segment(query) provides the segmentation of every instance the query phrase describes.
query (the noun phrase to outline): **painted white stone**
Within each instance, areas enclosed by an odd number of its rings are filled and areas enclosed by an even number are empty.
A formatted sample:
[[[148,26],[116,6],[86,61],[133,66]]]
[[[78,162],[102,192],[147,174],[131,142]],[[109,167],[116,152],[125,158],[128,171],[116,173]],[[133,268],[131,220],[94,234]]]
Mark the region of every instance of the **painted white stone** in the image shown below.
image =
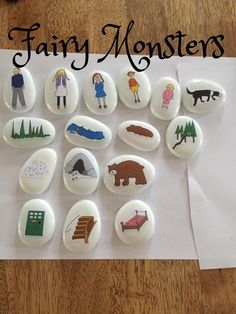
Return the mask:
[[[225,102],[226,98],[226,93],[224,89],[218,84],[214,82],[206,80],[200,79],[195,79],[185,83],[182,90],[182,102],[185,108],[190,111],[196,113],[207,113],[213,111],[218,108],[222,106]]]
[[[78,105],[79,97],[79,88],[76,79],[74,75],[69,69],[62,68],[55,69],[49,74],[45,83],[45,101],[48,108],[51,112],[62,115],[67,114],[73,113],[76,109]]]
[[[68,214],[65,221],[63,229],[63,242],[67,249],[73,252],[83,253],[92,250],[97,244],[99,240],[101,231],[101,222],[99,212],[96,205],[92,201],[86,200],[82,200],[73,205]]]
[[[179,116],[171,121],[167,129],[166,136],[166,142],[169,149],[171,153],[177,157],[185,159],[191,158],[196,155],[199,151],[202,145],[203,139],[203,135],[200,127],[196,120],[192,119],[191,117],[183,116]]]
[[[153,115],[160,119],[165,120],[170,120],[174,118],[178,113],[180,107],[181,99],[181,93],[180,86],[177,81],[172,78],[168,77],[164,77],[159,80],[156,85],[153,91],[152,100],[151,98],[150,108]]]
[[[24,204],[21,210],[18,221],[18,234],[20,239],[26,246],[33,247],[39,247],[49,242],[53,235],[55,227],[55,219],[53,211],[50,205],[45,201],[41,199],[32,199]]]
[[[148,104],[150,100],[151,94],[151,88],[150,83],[148,78],[144,72],[137,72],[130,68],[125,68],[121,73],[118,79],[117,83],[118,93],[121,100],[127,108],[136,109],[140,109],[145,108]]]
[[[39,118],[27,117],[18,117],[8,121],[5,125],[2,133],[4,141],[11,146],[18,148],[31,148],[38,147],[49,144],[54,140],[55,134],[55,129],[53,125],[48,121],[44,119]]]
[[[20,69],[14,68],[7,78],[5,82],[3,93],[4,102],[9,109],[14,112],[19,113],[23,113],[27,112],[31,110],[35,104],[36,98],[36,90],[34,82],[30,72],[26,68]]]
[[[97,71],[90,74],[89,78],[84,85],[83,91],[84,101],[88,109],[93,113],[97,115],[107,115],[113,112],[116,108],[118,99],[116,87],[110,75],[101,71]]]
[[[155,228],[155,219],[152,211],[147,204],[139,200],[131,200],[121,207],[117,213],[115,220],[115,229],[117,234],[121,241],[127,244],[133,245],[137,245],[146,243],[152,236],[154,232]]]
[[[52,180],[54,175],[57,162],[57,156],[56,152],[52,149],[48,148],[43,148],[33,153],[25,163],[20,171],[19,180],[20,185],[25,192],[34,195],[38,195],[42,193],[47,190]]]
[[[135,155],[120,155],[109,162],[104,171],[104,183],[108,190],[116,194],[126,195],[133,194],[140,192],[144,190],[153,182],[155,175],[155,169],[152,164],[143,158],[139,157]]]
[[[159,145],[161,140],[160,135],[157,129],[151,125],[145,122],[132,120],[122,122],[119,126],[119,128],[118,132],[119,136],[124,142],[133,147],[139,150],[144,151],[152,151],[156,149]]]
[[[112,134],[109,128],[104,124],[97,120],[87,116],[79,116],[79,115],[70,119],[67,124],[65,128],[65,138],[71,143],[77,146],[81,146],[86,148],[95,149],[99,149],[107,147],[110,143],[112,138]]]
[[[96,160],[93,154],[87,150],[82,148],[75,148],[70,150],[65,159],[63,167],[63,179],[65,186],[70,192],[81,195],[87,195],[93,193],[96,189],[98,184],[99,176],[99,168]]]

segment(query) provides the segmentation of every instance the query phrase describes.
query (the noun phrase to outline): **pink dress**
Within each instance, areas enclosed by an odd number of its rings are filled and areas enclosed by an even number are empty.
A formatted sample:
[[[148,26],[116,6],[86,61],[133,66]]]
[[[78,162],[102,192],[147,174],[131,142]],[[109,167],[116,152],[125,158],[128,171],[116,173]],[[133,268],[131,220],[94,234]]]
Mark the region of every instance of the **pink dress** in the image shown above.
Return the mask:
[[[170,102],[172,98],[173,100],[174,95],[174,91],[170,89],[166,89],[163,93],[162,97],[163,99],[163,104],[165,104],[169,105]]]

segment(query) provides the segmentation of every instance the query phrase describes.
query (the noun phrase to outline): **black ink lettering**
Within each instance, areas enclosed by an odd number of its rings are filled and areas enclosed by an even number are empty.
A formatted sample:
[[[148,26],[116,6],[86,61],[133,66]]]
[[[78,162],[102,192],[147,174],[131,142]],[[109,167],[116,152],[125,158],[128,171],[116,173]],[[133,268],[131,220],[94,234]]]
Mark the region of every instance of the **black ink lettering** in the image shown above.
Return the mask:
[[[75,59],[71,64],[71,68],[74,70],[80,70],[86,67],[89,61],[89,43],[88,38],[81,47],[79,50],[78,44],[77,40],[75,44],[76,48],[76,52],[79,52],[84,50],[85,51],[84,56],[85,54],[85,58],[83,66],[79,67],[76,67],[75,64]]]
[[[176,38],[175,37],[174,35],[168,35],[164,40],[167,46],[170,50],[171,54],[169,55],[167,55],[166,50],[163,52],[163,59],[165,58],[167,59],[173,56],[175,52],[175,48],[173,46],[170,42],[169,39],[172,41]]]
[[[21,68],[25,66],[30,61],[31,55],[31,42],[35,37],[36,36],[31,36],[31,33],[39,29],[41,25],[39,23],[35,23],[29,28],[23,28],[17,27],[13,28],[9,31],[8,36],[9,40],[13,40],[15,38],[12,36],[12,32],[26,32],[26,39],[25,39],[20,42],[26,42],[27,46],[27,58],[25,62],[26,63],[19,64],[16,59],[17,57],[22,58],[23,54],[19,52],[14,55],[13,58],[13,63],[15,67]]]
[[[138,68],[133,61],[129,49],[128,40],[128,36],[134,24],[133,20],[128,24],[125,36],[120,45],[119,47],[119,45],[120,25],[111,24],[107,24],[102,28],[102,32],[105,36],[106,34],[106,28],[109,27],[116,29],[117,31],[111,46],[107,53],[103,57],[98,59],[96,63],[99,63],[105,60],[106,58],[110,53],[114,46],[115,46],[115,59],[118,56],[123,45],[125,44],[126,53],[130,62],[131,66],[137,71],[140,72],[145,70],[150,64],[150,59],[147,57],[143,57],[139,60],[138,64],[141,64],[144,60],[147,64],[145,68]]]
[[[36,54],[40,54],[40,53],[44,52],[45,56],[49,56],[50,54],[47,49],[47,43],[43,42],[44,43],[40,43],[37,47],[36,50]]]
[[[199,49],[198,49],[194,52],[191,51],[191,49],[196,47],[198,44],[199,43],[195,40],[193,40],[189,42],[188,43],[186,46],[186,51],[187,55],[193,55],[199,52]]]
[[[149,53],[149,57],[152,58],[154,54],[154,50],[156,47],[157,51],[157,54],[160,59],[163,59],[161,53],[161,44],[159,42],[155,43],[152,47],[152,43],[150,42],[148,43],[147,44],[147,45]]]
[[[140,53],[144,50],[146,46],[144,42],[142,41],[138,41],[134,44],[133,51],[134,49],[134,53]]]
[[[204,40],[200,40],[199,43],[202,44],[202,51],[203,57],[204,59],[207,55],[207,47],[208,43],[211,39],[211,36],[205,43]]]
[[[121,25],[110,24],[106,24],[102,29],[103,36],[104,35],[106,35],[106,28],[110,27],[115,29],[117,30],[114,39],[110,48],[104,57],[98,59],[97,62],[98,63],[99,63],[105,60],[106,58],[110,53],[114,45],[115,45],[115,57],[116,59],[119,54],[121,49],[125,42],[126,45],[126,39],[129,32],[131,30],[134,23],[134,21],[131,21],[128,26],[125,37],[119,47],[119,41],[120,29]],[[132,22],[132,26],[131,24]]]
[[[59,54],[57,51],[57,43],[53,43],[51,44],[52,50],[52,52],[54,56],[60,55]],[[57,40],[58,38],[55,34],[54,36],[53,34],[52,39]]]
[[[150,42],[146,43],[141,40],[136,41],[133,46],[133,50],[135,54],[139,54],[143,52],[147,49],[148,56],[144,56],[139,58],[136,65],[133,59],[132,50],[129,45],[129,36],[134,25],[134,21],[132,19],[127,26],[126,32],[123,38],[120,35],[121,25],[107,24],[102,28],[102,34],[107,35],[107,29],[114,31],[114,37],[110,47],[105,55],[97,60],[97,63],[102,63],[113,50],[116,59],[119,55],[123,47],[125,51],[131,66],[138,72],[146,70],[149,66],[151,62],[151,58],[156,55],[161,59],[167,59],[176,54],[181,57],[188,55],[194,55],[201,51],[204,59],[207,55],[209,47],[212,52],[212,57],[216,59],[221,57],[224,53],[224,48],[222,42],[225,39],[223,35],[212,36],[205,40],[195,41],[197,40],[190,40],[185,46],[183,38],[188,35],[178,31],[174,34],[166,36],[163,41],[164,47],[159,41],[153,44]],[[85,40],[81,48],[76,36],[71,36],[67,41],[61,40],[58,41],[58,37],[56,35],[52,35],[52,43],[48,46],[46,42],[43,42],[38,45],[36,49],[36,54],[40,54],[42,53],[46,56],[54,55],[52,56],[59,56],[58,49],[60,50],[59,44],[61,45],[63,58],[67,57],[69,45],[73,45],[74,50],[76,53],[85,52],[78,57],[84,56],[84,60],[83,64],[78,66],[75,64],[77,60],[73,60],[70,67],[74,70],[80,70],[86,67],[89,61],[89,39]],[[32,42],[35,38],[34,33],[42,26],[38,23],[36,23],[27,28],[15,27],[10,30],[8,34],[9,41],[14,39],[13,32],[22,32],[25,37],[21,42],[26,44],[26,53],[17,52],[13,57],[12,61],[15,67],[21,68],[28,64],[31,58],[31,48]],[[51,48],[52,52],[49,51]],[[144,62],[145,64],[141,66]]]
[[[219,56],[217,55],[215,51],[213,51],[212,56],[214,58],[218,58],[222,56],[224,52],[224,50],[222,46],[220,44],[218,40],[219,37],[221,41],[225,38],[224,37],[223,35],[219,35],[217,36],[213,36],[209,37],[207,41],[205,43],[204,40],[201,40],[198,42],[202,44],[203,53],[203,57],[204,59],[207,55],[207,48],[209,43],[211,44],[216,43],[216,44],[219,49],[221,53]]]
[[[178,39],[178,56],[182,57],[185,56],[187,55],[185,54],[183,54],[182,51],[182,41],[183,37],[187,36],[187,34],[182,34],[182,33],[181,31],[177,31],[176,34],[178,35],[174,36]]]
[[[130,55],[128,55],[129,59],[130,62],[132,66],[137,72],[141,72],[145,70],[149,67],[151,61],[150,61],[149,57],[145,56],[141,58],[140,59],[138,63],[139,65],[143,62],[141,61],[145,61],[147,65],[145,66],[147,67],[142,68],[138,68],[133,61]]]
[[[175,52],[175,50],[171,43],[170,43],[169,39],[174,40],[175,38],[175,36],[173,35],[167,35],[169,36],[165,37],[164,41],[169,49],[171,53],[170,55],[167,55],[166,49],[163,53],[163,56],[162,54],[162,50],[161,45],[158,41],[153,47],[152,44],[150,42],[146,45],[149,47],[149,56],[151,59],[154,53],[154,51],[155,47],[157,50],[157,54],[160,60],[161,59],[167,59],[171,57]]]
[[[79,52],[79,50],[80,52],[79,47],[76,36],[73,36],[71,37],[65,42],[64,40],[60,40],[59,42],[62,46],[63,52],[63,58],[66,58],[67,56],[67,49],[68,49],[67,47],[71,40],[71,44],[74,44],[75,48],[75,52]]]
[[[203,57],[205,58],[207,55],[207,47],[210,42],[211,44],[215,43],[217,47],[218,47],[220,51],[220,55],[217,55],[215,50],[213,51],[212,56],[214,58],[218,58],[222,56],[224,52],[224,50],[223,46],[221,46],[220,42],[219,44],[218,37],[221,41],[225,38],[224,37],[223,35],[219,35],[217,36],[213,36],[209,37],[209,39],[205,42],[202,40],[201,40],[198,42],[202,44],[203,52]]]
[[[220,53],[221,54],[217,55],[215,49],[213,52],[212,57],[216,59],[221,57],[224,53],[224,49],[223,47],[218,40],[218,38],[222,41],[224,40],[224,36],[223,35],[219,35],[217,36],[213,36],[213,43],[215,43],[217,47],[218,48],[219,48]]]

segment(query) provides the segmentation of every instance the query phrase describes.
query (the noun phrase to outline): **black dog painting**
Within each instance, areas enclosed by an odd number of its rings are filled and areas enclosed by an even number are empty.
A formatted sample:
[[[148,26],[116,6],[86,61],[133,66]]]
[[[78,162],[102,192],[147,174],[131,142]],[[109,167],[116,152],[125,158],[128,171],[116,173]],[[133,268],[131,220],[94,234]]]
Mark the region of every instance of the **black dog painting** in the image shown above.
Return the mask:
[[[193,101],[193,106],[196,106],[199,99],[202,102],[209,102],[212,98],[212,100],[216,100],[217,98],[222,96],[220,92],[219,91],[209,90],[198,90],[191,92],[187,87],[186,89],[188,94],[192,95],[194,102]]]

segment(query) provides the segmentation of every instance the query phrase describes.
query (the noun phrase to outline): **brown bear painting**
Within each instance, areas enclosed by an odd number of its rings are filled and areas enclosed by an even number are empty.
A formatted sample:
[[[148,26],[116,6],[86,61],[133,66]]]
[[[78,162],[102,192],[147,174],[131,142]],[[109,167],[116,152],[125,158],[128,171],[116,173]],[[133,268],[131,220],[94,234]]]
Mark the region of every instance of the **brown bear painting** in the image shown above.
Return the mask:
[[[131,125],[126,128],[127,132],[132,133],[143,136],[152,138],[153,136],[153,134],[149,129],[141,127],[142,126]]]
[[[143,170],[144,166],[135,161],[130,160],[126,160],[117,164],[117,163],[111,164],[113,165],[108,165],[108,171],[109,173],[113,173],[115,177],[115,180],[114,185],[116,186],[120,186],[121,182],[121,180],[123,180],[122,185],[125,186],[129,185],[129,179],[134,178],[135,178],[135,184],[138,185],[143,185],[147,184],[147,181]]]

